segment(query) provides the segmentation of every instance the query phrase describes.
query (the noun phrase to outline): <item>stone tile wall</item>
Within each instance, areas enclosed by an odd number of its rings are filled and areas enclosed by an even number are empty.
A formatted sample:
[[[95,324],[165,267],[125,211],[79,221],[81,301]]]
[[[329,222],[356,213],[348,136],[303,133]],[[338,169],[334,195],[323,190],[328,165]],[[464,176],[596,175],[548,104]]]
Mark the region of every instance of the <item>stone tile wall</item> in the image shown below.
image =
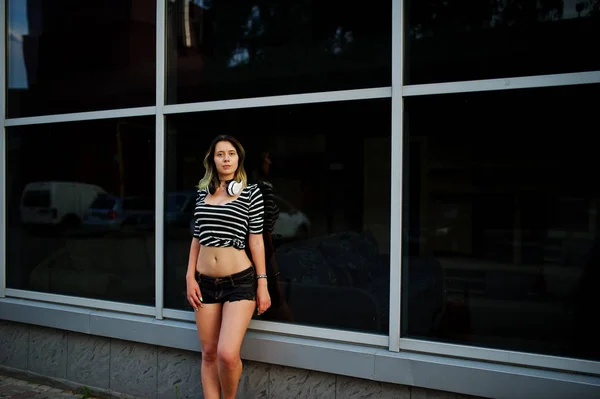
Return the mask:
[[[0,321],[0,365],[16,370],[27,372],[96,389],[143,398],[203,398],[200,377],[200,353],[95,336],[49,328],[4,321]],[[459,399],[467,396],[406,386],[390,384],[326,373],[249,361],[245,361],[238,397],[256,399],[318,398],[347,399],[371,397],[381,399]]]

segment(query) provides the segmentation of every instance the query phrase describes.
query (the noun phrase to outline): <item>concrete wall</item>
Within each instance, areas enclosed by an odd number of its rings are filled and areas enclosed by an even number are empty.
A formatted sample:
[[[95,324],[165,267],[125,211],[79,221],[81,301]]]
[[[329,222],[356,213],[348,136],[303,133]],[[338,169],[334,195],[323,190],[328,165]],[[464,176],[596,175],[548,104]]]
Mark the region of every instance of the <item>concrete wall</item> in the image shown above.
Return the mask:
[[[94,391],[148,398],[203,398],[200,377],[200,353],[95,336],[55,329],[0,320],[0,372],[29,374],[34,379],[49,378],[63,385],[78,387],[83,385]],[[469,396],[385,383],[257,362],[244,361],[244,369],[238,393],[238,398],[272,398],[276,399],[295,398],[355,398],[374,397],[380,399],[463,399]]]

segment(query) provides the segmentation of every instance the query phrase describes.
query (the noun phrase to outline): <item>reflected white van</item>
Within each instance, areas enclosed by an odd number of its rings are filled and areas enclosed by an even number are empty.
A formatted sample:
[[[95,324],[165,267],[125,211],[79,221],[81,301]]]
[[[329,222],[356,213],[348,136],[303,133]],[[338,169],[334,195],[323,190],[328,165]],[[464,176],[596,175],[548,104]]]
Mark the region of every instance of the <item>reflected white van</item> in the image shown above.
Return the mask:
[[[75,182],[48,181],[46,182],[33,182],[28,184],[25,188],[22,194],[20,208],[21,220],[23,224],[50,225],[61,225],[72,227],[79,225],[83,219],[84,214],[98,194],[106,192],[101,187],[91,184]]]

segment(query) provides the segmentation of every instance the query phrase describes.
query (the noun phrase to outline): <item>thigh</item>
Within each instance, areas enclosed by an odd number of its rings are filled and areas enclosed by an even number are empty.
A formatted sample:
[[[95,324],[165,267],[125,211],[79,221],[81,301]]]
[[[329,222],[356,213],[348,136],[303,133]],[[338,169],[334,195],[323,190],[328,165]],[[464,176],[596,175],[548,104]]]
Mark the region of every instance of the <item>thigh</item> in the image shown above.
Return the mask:
[[[211,352],[216,353],[219,337],[221,325],[223,304],[218,303],[212,304],[204,304],[204,307],[199,308],[195,315],[198,334],[202,345],[202,352],[205,353]]]
[[[248,300],[239,300],[232,302],[225,302],[223,305],[221,327],[219,339],[219,347],[230,351],[234,351],[239,353],[244,336],[256,307],[256,302]]]

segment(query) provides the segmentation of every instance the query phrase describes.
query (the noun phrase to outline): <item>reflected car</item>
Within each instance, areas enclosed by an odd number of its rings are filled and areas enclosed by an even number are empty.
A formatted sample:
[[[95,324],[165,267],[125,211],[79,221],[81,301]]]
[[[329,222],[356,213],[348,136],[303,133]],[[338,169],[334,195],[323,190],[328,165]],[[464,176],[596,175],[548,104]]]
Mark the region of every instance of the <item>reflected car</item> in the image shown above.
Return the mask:
[[[142,197],[120,197],[104,194],[97,196],[84,215],[83,226],[87,231],[118,231],[129,228],[153,228],[154,224],[154,206],[151,199],[146,199]]]
[[[178,227],[186,227],[190,225],[190,221],[193,217],[195,205],[196,191],[193,190],[167,193],[165,207],[165,224],[168,225]]]
[[[49,181],[33,182],[26,185],[21,197],[20,211],[22,223],[30,225],[61,225],[67,227],[76,227],[81,223],[86,211],[90,205],[100,193],[104,193],[104,189],[95,185],[77,182]]]
[[[289,202],[279,196],[275,196],[275,200],[279,207],[279,214],[273,230],[273,234],[274,238],[288,238],[305,237],[309,235],[311,223],[307,216]]]

